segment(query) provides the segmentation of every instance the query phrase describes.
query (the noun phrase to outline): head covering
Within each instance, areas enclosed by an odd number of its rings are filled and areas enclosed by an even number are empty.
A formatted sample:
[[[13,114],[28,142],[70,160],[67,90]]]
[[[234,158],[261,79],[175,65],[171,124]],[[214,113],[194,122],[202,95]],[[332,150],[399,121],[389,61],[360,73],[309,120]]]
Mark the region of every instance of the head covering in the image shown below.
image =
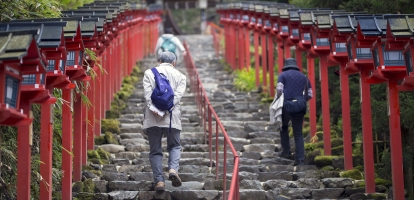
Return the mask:
[[[286,71],[292,69],[300,71],[299,67],[297,65],[296,59],[292,58],[287,58],[286,60],[285,58],[284,64],[284,68],[283,66],[282,71]]]

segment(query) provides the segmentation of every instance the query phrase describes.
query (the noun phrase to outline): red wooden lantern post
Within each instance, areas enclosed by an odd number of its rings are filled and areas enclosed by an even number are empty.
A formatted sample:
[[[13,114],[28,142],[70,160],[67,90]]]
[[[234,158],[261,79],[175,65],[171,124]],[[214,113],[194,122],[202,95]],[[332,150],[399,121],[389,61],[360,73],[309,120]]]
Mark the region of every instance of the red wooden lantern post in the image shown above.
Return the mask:
[[[236,16],[234,8],[234,3],[230,3],[229,6],[229,43],[229,48],[230,52],[229,57],[230,55],[229,61],[228,61],[233,70],[237,69],[236,65],[237,63],[236,58],[237,60],[236,54],[237,56],[236,41],[236,30],[235,26]]]
[[[309,53],[309,51],[312,45],[311,40],[311,32],[313,23],[312,19],[312,15],[311,11],[301,11],[297,14],[299,14],[299,18],[300,22],[299,25],[300,38],[298,43],[296,47],[302,51],[307,51],[307,66],[308,78],[312,87],[312,92],[314,97],[316,97],[315,79],[314,60],[314,56]],[[309,114],[310,134],[311,138],[315,136],[317,129],[316,105],[316,98],[309,99]],[[281,72],[281,67],[279,67],[279,71]]]
[[[254,54],[254,59],[255,67],[254,65],[255,73],[255,79],[256,87],[259,87],[260,83],[259,61],[258,44],[259,46],[258,31],[256,28],[257,25],[256,20],[255,4],[250,3],[249,6],[249,11],[248,13],[250,21],[249,20],[248,28],[249,30],[253,30],[253,34]]]
[[[390,138],[390,144],[393,190],[393,199],[405,199],[404,188],[403,161],[402,152],[401,130],[400,121],[400,111],[398,85],[399,81],[408,75],[407,70],[412,66],[410,62],[412,62],[410,50],[403,53],[408,43],[414,35],[411,28],[414,15],[383,15],[387,19],[386,40],[379,38],[374,42],[371,48],[374,61],[374,71],[371,75],[371,78],[377,82],[382,82],[385,78],[387,82],[388,109]],[[377,26],[383,30],[382,23],[383,19],[378,19],[377,23],[382,25]],[[384,36],[384,32],[377,32],[377,36]]]
[[[331,18],[329,13],[318,13],[312,12],[314,21],[315,24],[311,30],[311,39],[312,45],[310,50],[310,54],[317,55],[320,59],[319,63],[320,67],[321,96],[322,106],[323,127],[324,151],[324,155],[331,155],[331,147],[330,124],[330,110],[329,101],[328,74],[328,66],[334,66],[337,64],[327,59],[330,53],[330,42],[331,22]]]
[[[241,70],[244,66],[244,40],[244,36],[242,20],[243,11],[242,8],[242,4],[240,3],[234,3],[235,20],[233,21],[235,29],[236,29],[236,50],[237,62],[236,69]]]
[[[23,74],[45,73],[45,69],[42,62],[42,58],[34,38],[38,31],[11,31],[0,33],[1,45],[2,49],[6,49],[0,55],[0,65],[1,75],[4,81],[0,82],[0,87],[2,91],[0,94],[2,97],[0,101],[0,116],[1,124],[6,125],[13,125],[18,126],[18,143],[17,180],[17,186],[19,191],[17,194],[17,199],[30,199],[31,154],[31,139],[32,133],[30,126],[32,119],[30,118],[30,99],[35,98],[40,93],[42,93],[41,88],[32,92],[23,92],[21,83]],[[19,112],[17,109],[21,109]]]
[[[243,28],[244,36],[244,41],[242,41],[244,46],[244,56],[245,62],[243,68],[246,68],[246,70],[250,70],[250,62],[251,58],[250,53],[250,35],[249,22],[250,24],[249,17],[249,8],[250,4],[246,3],[242,3],[243,14],[242,16],[241,23]]]
[[[333,34],[331,37],[331,53],[329,57],[332,60],[336,60],[340,65],[340,70],[339,74],[340,78],[341,100],[342,110],[342,124],[343,138],[344,160],[344,166],[345,170],[353,169],[352,150],[351,118],[350,113],[349,80],[348,76],[354,72],[348,72],[346,69],[346,65],[349,60],[346,45],[347,38],[352,37],[354,34],[356,28],[356,24],[352,24],[353,21],[355,21],[354,17],[349,15],[341,15],[332,17],[334,21],[333,30]]]
[[[357,33],[356,37],[349,37],[347,40],[347,45],[349,62],[346,67],[346,71],[359,71],[360,75],[361,99],[362,122],[363,142],[364,165],[365,179],[366,184],[365,187],[366,193],[371,193],[375,192],[374,159],[372,132],[371,102],[370,88],[370,84],[376,82],[372,82],[369,78],[371,72],[374,68],[372,56],[370,51],[371,45],[378,37],[377,35],[370,35],[369,32],[383,31],[376,26],[376,21],[374,17],[355,17],[358,21]]]

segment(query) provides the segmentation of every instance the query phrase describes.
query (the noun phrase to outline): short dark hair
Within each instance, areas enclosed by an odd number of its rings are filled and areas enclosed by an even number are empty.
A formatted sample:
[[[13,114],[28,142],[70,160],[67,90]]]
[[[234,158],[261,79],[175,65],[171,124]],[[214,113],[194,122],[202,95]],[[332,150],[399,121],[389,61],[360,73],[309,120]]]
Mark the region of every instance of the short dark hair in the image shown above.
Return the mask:
[[[169,27],[167,29],[166,27],[164,33],[167,34],[173,34],[173,29]]]

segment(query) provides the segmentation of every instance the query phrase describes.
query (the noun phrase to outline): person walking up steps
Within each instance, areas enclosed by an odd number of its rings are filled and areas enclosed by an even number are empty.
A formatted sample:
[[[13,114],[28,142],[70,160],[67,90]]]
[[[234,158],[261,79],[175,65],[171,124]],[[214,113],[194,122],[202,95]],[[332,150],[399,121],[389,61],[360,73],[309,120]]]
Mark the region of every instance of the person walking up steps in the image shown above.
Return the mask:
[[[158,55],[162,52],[164,52],[168,51],[174,53],[178,59],[178,55],[179,55],[177,50],[180,50],[183,56],[187,55],[184,47],[180,40],[175,36],[174,37],[172,28],[166,28],[163,35],[162,36],[158,38],[156,45],[155,51],[156,55]]]
[[[160,64],[155,68],[158,73],[165,76],[168,80],[173,92],[174,97],[173,102],[174,106],[171,112],[167,111],[154,110],[154,104],[157,102],[152,102],[152,94],[156,86],[155,75],[151,69],[145,70],[143,81],[144,93],[146,101],[146,106],[144,114],[143,127],[144,132],[148,137],[150,148],[149,158],[152,170],[155,185],[154,190],[159,191],[165,191],[165,182],[162,170],[163,169],[162,162],[163,154],[161,141],[164,134],[167,138],[167,149],[169,153],[168,163],[169,177],[174,187],[178,187],[182,185],[181,180],[178,174],[181,150],[180,137],[180,131],[182,130],[181,121],[181,111],[180,102],[186,88],[186,76],[173,67],[176,65],[176,56],[171,52],[161,52],[158,59]]]
[[[282,128],[280,132],[282,151],[280,157],[291,159],[292,155],[290,149],[290,145],[288,129],[289,121],[292,121],[292,125],[295,144],[295,160],[293,164],[295,166],[300,165],[304,165],[304,142],[302,128],[304,117],[306,113],[306,103],[313,95],[309,79],[300,71],[294,58],[287,58],[284,63],[283,72],[278,76],[277,91],[277,99],[283,94],[284,96],[284,101],[282,111]]]

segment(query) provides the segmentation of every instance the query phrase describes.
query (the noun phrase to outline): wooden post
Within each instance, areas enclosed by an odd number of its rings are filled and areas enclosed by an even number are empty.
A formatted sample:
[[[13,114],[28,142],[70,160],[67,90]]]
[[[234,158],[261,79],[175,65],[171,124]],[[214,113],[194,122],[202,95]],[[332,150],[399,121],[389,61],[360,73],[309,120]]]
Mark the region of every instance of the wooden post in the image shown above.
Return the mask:
[[[31,164],[31,140],[32,128],[32,124],[18,127],[18,149],[17,160],[18,158],[17,165],[17,199],[22,200],[30,200]],[[26,101],[25,102],[22,98],[19,108],[22,109],[24,114],[31,117],[31,103]]]

